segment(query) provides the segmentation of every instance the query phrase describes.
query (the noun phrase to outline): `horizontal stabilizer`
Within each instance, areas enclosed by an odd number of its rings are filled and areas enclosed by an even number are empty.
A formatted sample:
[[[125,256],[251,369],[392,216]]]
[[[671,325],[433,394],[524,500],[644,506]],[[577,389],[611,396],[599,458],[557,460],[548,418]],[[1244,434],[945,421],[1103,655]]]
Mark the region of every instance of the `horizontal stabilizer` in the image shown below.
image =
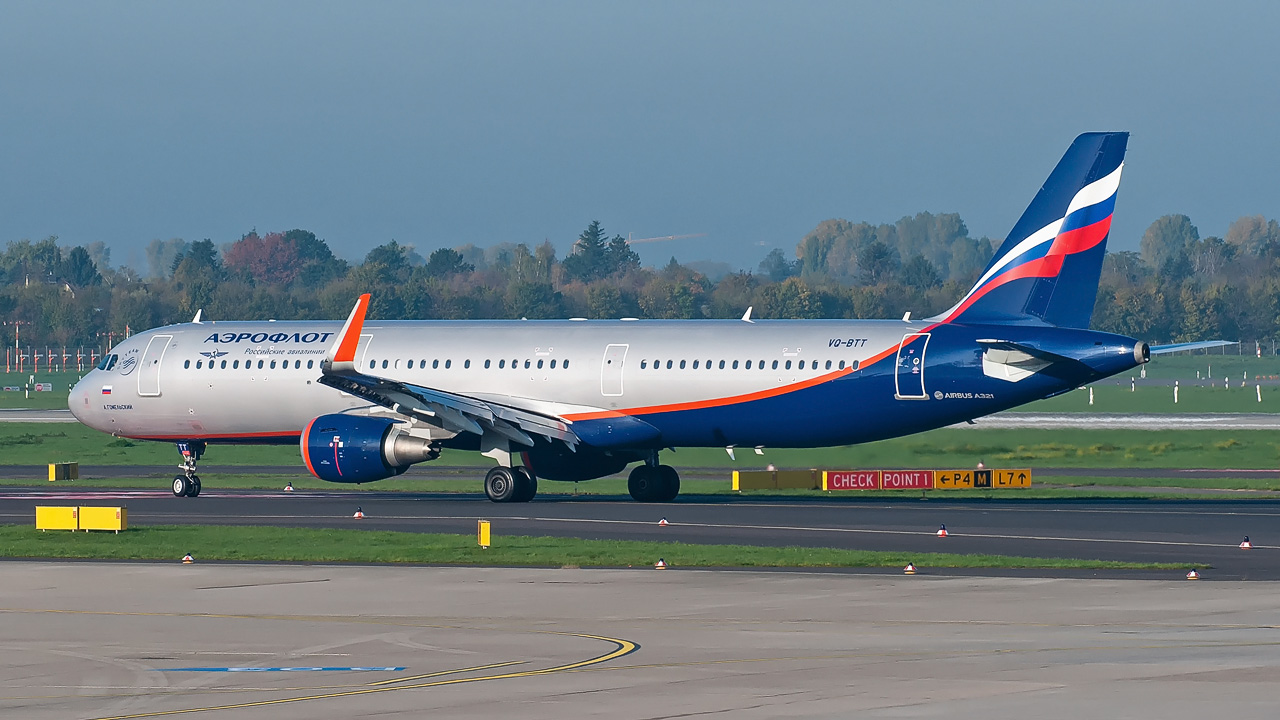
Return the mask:
[[[1214,348],[1239,344],[1234,342],[1219,340],[1205,341],[1164,345],[1150,346],[1150,355],[1168,354],[1183,351]]]

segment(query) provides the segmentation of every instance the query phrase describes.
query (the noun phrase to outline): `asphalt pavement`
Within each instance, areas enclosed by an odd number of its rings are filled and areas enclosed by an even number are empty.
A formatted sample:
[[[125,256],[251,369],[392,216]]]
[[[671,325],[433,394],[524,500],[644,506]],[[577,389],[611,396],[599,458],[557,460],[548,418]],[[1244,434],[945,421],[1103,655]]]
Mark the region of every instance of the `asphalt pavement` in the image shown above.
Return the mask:
[[[0,523],[32,523],[36,504],[127,505],[131,524],[261,525],[454,533],[473,533],[478,519],[492,520],[495,536],[518,535],[773,546],[827,547],[920,553],[938,552],[1075,558],[1212,565],[1211,577],[1237,579],[1280,579],[1280,502],[1270,500],[1176,501],[1096,501],[1030,500],[1012,502],[939,498],[866,499],[748,498],[729,496],[683,496],[672,504],[636,503],[625,497],[554,496],[523,504],[491,504],[482,495],[324,491],[220,491],[211,482],[198,499],[174,498],[167,489],[127,490],[81,488],[0,488]],[[1255,546],[1251,551],[1237,548],[1247,534]],[[366,516],[362,521],[351,517],[359,507]],[[935,537],[944,523],[950,537]]]

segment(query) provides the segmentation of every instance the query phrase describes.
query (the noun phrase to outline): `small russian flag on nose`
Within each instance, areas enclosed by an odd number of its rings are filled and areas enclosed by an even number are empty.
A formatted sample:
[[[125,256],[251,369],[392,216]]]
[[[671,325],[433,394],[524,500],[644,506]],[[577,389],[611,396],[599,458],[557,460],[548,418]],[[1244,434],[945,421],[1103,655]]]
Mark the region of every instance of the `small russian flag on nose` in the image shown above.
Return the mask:
[[[106,385],[107,386],[102,386],[101,393],[103,395],[112,395],[112,386]]]

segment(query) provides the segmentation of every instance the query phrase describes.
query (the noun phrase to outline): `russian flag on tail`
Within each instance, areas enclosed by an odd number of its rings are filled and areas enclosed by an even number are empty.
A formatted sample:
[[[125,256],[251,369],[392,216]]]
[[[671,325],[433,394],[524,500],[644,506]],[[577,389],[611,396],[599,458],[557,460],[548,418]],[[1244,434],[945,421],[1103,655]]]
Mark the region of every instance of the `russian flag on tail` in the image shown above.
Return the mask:
[[[1086,133],[1076,138],[973,287],[953,308],[932,320],[939,322],[1048,325],[1088,329],[1090,322],[1126,150],[1128,133]]]

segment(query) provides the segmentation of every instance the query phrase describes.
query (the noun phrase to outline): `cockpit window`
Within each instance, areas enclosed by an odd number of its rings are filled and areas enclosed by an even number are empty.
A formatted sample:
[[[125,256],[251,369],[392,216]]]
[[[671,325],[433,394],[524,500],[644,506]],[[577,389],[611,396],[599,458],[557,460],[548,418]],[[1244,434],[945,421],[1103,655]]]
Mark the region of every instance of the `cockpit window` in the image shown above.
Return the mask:
[[[108,371],[113,370],[118,360],[118,355],[114,354],[111,354],[108,359],[107,365],[104,369]]]

